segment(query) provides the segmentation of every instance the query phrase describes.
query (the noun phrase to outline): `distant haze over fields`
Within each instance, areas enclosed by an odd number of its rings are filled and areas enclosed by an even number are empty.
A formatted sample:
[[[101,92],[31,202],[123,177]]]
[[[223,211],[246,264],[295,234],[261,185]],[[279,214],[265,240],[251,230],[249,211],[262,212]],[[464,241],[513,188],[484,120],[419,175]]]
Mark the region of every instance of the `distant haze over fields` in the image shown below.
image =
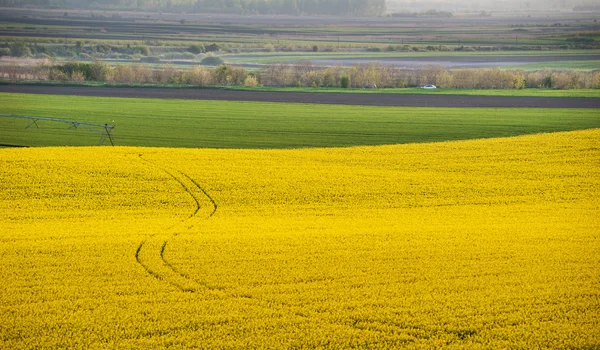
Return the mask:
[[[292,15],[311,14],[368,16],[375,16],[384,14],[386,10],[385,0],[0,0],[0,6],[36,6],[40,7],[69,8],[131,10],[158,10],[184,12],[206,12],[240,14],[288,14]]]
[[[422,10],[433,9],[449,11],[467,11],[490,10],[496,9],[498,10],[533,11],[540,11],[564,9],[571,9],[581,7],[595,7],[600,9],[600,3],[596,0],[504,0],[502,1],[490,0],[396,0],[387,0],[388,10],[394,11],[411,10]]]
[[[363,16],[379,16],[392,13],[406,13],[440,15],[437,11],[443,11],[447,15],[454,12],[501,11],[521,11],[532,12],[539,11],[576,10],[581,11],[600,10],[600,3],[596,0],[505,0],[501,1],[489,0],[374,0],[0,0],[0,7],[29,7],[63,9],[125,10],[161,11],[168,12],[250,14],[322,15]]]

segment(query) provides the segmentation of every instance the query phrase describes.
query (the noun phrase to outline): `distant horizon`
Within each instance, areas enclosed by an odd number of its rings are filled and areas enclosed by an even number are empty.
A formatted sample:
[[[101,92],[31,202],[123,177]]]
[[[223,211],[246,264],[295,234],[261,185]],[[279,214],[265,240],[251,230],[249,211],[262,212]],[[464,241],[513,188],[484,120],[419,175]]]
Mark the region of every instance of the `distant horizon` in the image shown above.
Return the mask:
[[[466,0],[426,0],[422,1],[408,0],[387,0],[388,10],[391,10],[397,7],[401,7],[428,10],[426,9],[451,10],[459,11],[462,10],[481,10],[498,9],[520,11],[542,11],[564,9],[571,9],[577,6],[600,6],[598,2],[590,0],[512,0],[498,1],[486,0],[482,1]]]
[[[350,2],[338,0],[282,0],[278,1],[268,0],[239,0],[233,1],[213,0],[65,0],[0,0],[0,7],[20,8],[24,9],[37,8],[64,10],[116,10],[125,11],[134,10],[188,13],[208,13],[245,14],[250,15],[259,14],[320,15],[365,16],[378,16],[395,13],[424,13],[432,10],[449,12],[453,13],[486,11],[531,12],[561,11],[600,9],[600,4],[593,0],[516,0],[496,1],[486,0],[482,1],[468,0],[451,1],[447,0],[359,0]]]

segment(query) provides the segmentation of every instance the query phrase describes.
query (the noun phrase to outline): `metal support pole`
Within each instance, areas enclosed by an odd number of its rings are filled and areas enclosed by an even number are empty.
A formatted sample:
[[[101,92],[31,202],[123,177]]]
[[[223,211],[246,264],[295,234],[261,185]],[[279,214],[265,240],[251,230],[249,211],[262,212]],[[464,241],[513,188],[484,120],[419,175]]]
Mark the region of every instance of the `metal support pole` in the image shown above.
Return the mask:
[[[111,132],[114,128],[114,126],[110,126],[107,124],[105,124],[105,128],[106,134],[108,137],[110,141],[112,146],[114,146],[114,142],[112,137]]]
[[[115,146],[113,136],[111,133],[114,128],[114,125],[104,124],[98,124],[68,120],[52,118],[41,117],[31,116],[22,116],[7,114],[0,114],[0,117],[4,117],[16,119],[22,119],[29,120],[30,122],[25,129],[27,129],[34,125],[39,129],[38,121],[44,121],[51,122],[68,124],[70,129],[83,129],[87,130],[91,132],[100,133],[101,135],[100,145],[104,144],[104,139],[109,138],[112,146]]]
[[[38,124],[37,123],[38,119],[34,118],[31,118],[32,122],[31,123],[27,125],[25,129],[27,129],[33,125],[35,125],[37,129],[38,128],[39,128]]]

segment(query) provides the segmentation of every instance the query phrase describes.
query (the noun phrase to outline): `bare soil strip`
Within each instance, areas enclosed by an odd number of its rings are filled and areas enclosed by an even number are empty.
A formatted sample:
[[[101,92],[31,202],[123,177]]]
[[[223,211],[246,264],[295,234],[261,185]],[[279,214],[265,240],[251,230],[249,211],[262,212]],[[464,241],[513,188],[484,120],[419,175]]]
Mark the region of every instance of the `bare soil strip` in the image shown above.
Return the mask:
[[[201,100],[246,101],[292,103],[331,104],[375,106],[424,107],[460,107],[501,108],[600,108],[600,98],[513,97],[503,96],[472,96],[450,95],[414,95],[370,93],[366,94],[282,92],[237,91],[213,89],[159,88],[122,88],[100,87],[65,86],[2,85],[1,85],[0,92],[84,96],[135,98],[178,99]]]

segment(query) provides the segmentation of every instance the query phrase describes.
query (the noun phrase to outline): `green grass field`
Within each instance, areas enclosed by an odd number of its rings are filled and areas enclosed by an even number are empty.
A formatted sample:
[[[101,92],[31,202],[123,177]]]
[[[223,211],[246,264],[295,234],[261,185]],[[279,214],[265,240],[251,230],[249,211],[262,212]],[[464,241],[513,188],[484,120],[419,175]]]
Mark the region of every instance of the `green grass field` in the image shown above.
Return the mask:
[[[504,56],[508,57],[515,56],[595,56],[599,54],[600,50],[557,50],[555,51],[519,51],[499,52],[495,51],[487,52],[457,52],[453,51],[449,52],[375,52],[301,52],[287,53],[277,52],[253,53],[250,55],[227,55],[221,57],[228,63],[266,64],[281,63],[287,63],[299,61],[322,60],[345,59],[364,59],[368,58],[375,59],[409,58],[414,59],[418,59],[422,57],[473,57]]]
[[[253,88],[236,87],[227,89],[238,90],[276,92],[296,92],[349,93],[381,94],[379,93],[392,94],[449,95],[476,96],[498,96],[521,97],[565,97],[600,98],[600,89],[574,89],[570,90],[548,89],[539,88],[518,90],[510,89],[446,89],[400,88],[367,89],[357,88],[346,89],[338,88],[326,88],[322,87],[316,88],[301,88],[291,87],[287,88],[271,87],[261,87]]]
[[[58,118],[104,124],[115,124],[114,136],[117,146],[187,147],[200,148],[259,148],[344,147],[362,145],[375,145],[474,139],[596,128],[600,127],[600,116],[597,110],[589,109],[566,110],[562,109],[490,109],[468,108],[414,108],[262,103],[252,102],[198,101],[83,97],[2,93],[0,97],[2,112],[8,114]],[[68,125],[48,122],[38,122],[40,128],[25,129],[29,121],[0,117],[0,144],[25,146],[92,145],[98,144],[101,135],[85,130],[69,130]]]

